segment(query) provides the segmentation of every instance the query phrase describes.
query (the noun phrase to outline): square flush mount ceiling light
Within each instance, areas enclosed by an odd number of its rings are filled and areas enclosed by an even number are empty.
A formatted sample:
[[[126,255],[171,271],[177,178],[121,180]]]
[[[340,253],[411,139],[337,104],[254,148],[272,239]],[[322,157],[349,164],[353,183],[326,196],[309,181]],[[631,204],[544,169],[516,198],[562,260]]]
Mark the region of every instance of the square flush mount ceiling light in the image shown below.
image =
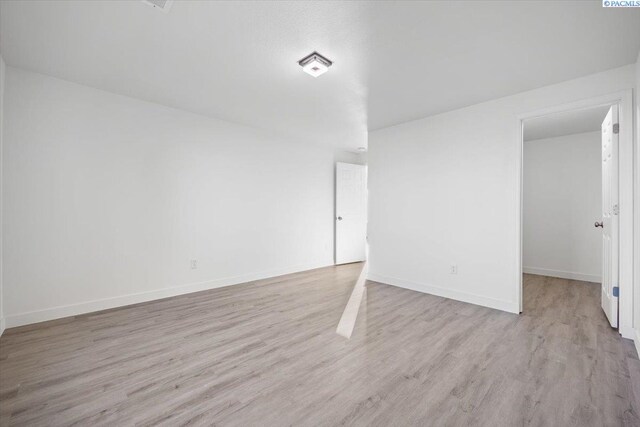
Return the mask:
[[[309,74],[314,77],[317,77],[325,73],[332,64],[333,62],[316,52],[313,52],[298,62],[305,72]]]

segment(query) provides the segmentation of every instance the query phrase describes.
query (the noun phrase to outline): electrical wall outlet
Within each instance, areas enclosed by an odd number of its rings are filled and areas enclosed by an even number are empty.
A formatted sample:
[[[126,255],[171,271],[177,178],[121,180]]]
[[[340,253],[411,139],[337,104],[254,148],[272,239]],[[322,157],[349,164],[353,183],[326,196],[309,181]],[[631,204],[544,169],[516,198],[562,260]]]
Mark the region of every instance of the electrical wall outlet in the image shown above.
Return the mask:
[[[191,269],[197,269],[197,260],[192,260],[191,259],[190,264]]]
[[[450,267],[450,274],[457,274],[458,270],[457,265],[455,264],[451,264]]]

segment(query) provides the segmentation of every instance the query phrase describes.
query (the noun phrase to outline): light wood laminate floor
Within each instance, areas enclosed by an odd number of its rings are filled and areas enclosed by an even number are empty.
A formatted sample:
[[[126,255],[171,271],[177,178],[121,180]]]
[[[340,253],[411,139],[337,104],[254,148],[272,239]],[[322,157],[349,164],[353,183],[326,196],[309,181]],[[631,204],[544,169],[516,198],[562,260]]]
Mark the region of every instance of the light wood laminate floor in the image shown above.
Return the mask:
[[[640,425],[640,364],[631,341],[624,340],[609,327],[599,307],[599,288],[596,284],[525,275],[525,309],[520,316],[385,285],[369,282],[351,340],[336,335],[336,327],[362,265],[355,264],[316,270],[9,330],[0,338],[0,425],[32,426],[85,425],[89,426],[166,425],[278,426],[297,425],[364,425],[597,426]]]

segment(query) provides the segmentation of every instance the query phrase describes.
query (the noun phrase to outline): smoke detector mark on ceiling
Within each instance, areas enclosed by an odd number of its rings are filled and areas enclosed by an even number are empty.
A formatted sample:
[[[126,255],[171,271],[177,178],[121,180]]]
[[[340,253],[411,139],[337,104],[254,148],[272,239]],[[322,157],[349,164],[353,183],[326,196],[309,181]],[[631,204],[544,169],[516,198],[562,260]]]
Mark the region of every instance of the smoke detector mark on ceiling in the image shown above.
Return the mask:
[[[151,6],[156,9],[160,10],[166,13],[168,12],[171,7],[173,0],[141,0],[146,4]]]

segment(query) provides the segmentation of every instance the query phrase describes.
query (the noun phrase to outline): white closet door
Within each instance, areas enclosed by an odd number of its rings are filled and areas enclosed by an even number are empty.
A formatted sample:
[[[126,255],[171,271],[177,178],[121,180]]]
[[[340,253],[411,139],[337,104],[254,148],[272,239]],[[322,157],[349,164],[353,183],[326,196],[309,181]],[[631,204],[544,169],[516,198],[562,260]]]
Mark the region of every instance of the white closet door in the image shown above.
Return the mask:
[[[366,260],[367,203],[367,185],[366,166],[343,163],[337,163],[336,170],[336,264],[342,264]]]

